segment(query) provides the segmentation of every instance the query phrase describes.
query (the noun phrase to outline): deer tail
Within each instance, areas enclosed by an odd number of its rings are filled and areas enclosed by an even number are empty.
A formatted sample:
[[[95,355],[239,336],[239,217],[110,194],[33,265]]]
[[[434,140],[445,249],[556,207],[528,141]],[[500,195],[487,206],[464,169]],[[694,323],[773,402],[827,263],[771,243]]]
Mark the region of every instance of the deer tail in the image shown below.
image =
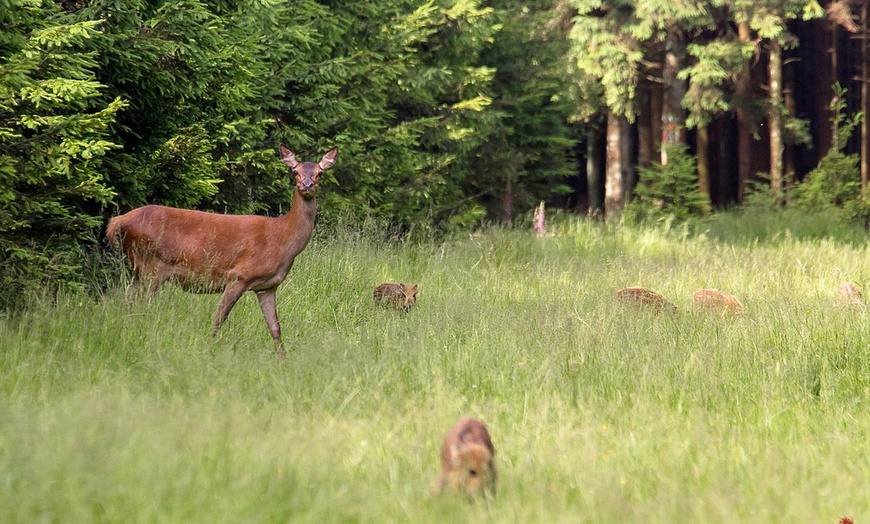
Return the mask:
[[[111,247],[116,248],[120,245],[120,222],[119,217],[112,217],[107,226],[106,233],[106,237],[108,242]]]

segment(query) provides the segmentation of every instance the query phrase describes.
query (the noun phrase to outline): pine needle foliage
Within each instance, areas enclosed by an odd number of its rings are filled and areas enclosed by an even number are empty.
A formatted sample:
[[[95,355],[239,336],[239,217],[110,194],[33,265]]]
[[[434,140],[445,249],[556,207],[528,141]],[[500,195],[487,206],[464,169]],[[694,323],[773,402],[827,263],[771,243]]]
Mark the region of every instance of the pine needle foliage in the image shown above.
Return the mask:
[[[649,167],[640,167],[639,172],[639,183],[635,189],[635,199],[630,203],[625,220],[638,221],[670,219],[681,222],[694,217],[700,217],[710,212],[711,207],[708,195],[699,189],[696,168],[696,157],[688,153],[687,148],[682,145],[667,145],[668,164],[654,163]]]
[[[77,241],[83,240],[102,222],[98,210],[117,196],[105,174],[104,157],[119,146],[110,133],[117,114],[128,105],[121,98],[106,96],[104,84],[97,79],[98,55],[87,50],[87,42],[98,37],[102,30],[100,21],[76,21],[52,4],[22,0],[10,2],[11,9],[0,9],[0,26],[5,27],[0,45],[0,309],[17,306],[28,292],[71,280],[78,270],[72,255]]]
[[[855,128],[859,126],[864,116],[860,111],[850,116],[846,112],[846,97],[847,89],[837,83],[833,86],[834,96],[830,104],[831,116],[830,120],[834,141],[831,147],[819,163],[794,190],[795,203],[804,209],[822,211],[834,208],[845,208],[850,216],[863,220],[870,216],[870,212],[861,199],[861,185],[858,154],[845,154],[844,149]]]

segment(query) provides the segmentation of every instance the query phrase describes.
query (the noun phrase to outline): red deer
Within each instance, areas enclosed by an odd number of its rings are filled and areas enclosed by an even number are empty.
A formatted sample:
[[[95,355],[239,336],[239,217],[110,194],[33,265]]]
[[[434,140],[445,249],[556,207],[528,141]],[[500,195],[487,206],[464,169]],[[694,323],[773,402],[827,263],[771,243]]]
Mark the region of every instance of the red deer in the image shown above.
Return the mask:
[[[446,488],[463,493],[470,498],[478,494],[495,496],[497,484],[497,472],[495,464],[495,450],[488,431],[484,423],[476,419],[467,417],[461,419],[445,436],[441,450],[441,473],[432,486],[433,493],[437,494]]]
[[[167,279],[189,292],[206,293],[223,293],[214,317],[212,335],[214,336],[242,294],[247,291],[255,292],[280,358],[285,356],[276,304],[276,290],[288,275],[295,258],[307,245],[312,235],[316,210],[315,195],[323,172],[334,164],[339,148],[334,148],[325,154],[319,162],[298,162],[293,152],[281,143],[280,150],[282,159],[295,175],[296,189],[291,209],[286,215],[275,218],[252,215],[227,215],[153,205],[138,208],[109,220],[106,234],[110,244],[116,247],[120,245],[131,262],[133,274],[132,294],[136,294],[144,287],[153,295]]]

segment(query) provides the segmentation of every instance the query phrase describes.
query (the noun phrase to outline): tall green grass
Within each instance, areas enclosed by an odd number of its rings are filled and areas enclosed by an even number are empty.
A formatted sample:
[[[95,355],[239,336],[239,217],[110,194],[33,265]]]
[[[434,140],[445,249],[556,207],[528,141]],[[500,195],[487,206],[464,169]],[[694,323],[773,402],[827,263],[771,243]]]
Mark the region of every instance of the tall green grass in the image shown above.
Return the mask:
[[[448,520],[511,522],[836,522],[844,515],[859,523],[870,518],[870,325],[866,311],[837,306],[833,293],[840,281],[870,281],[867,243],[834,235],[781,235],[769,242],[730,228],[757,228],[758,220],[731,216],[702,230],[615,228],[580,220],[560,220],[540,239],[531,232],[496,229],[443,242],[403,243],[372,230],[323,230],[299,257],[278,298],[288,359],[278,361],[254,296],[243,297],[215,339],[208,335],[218,296],[190,295],[168,286],[150,301],[126,305],[122,282],[97,299],[81,294],[64,294],[0,323],[0,522],[443,522]],[[490,425],[501,480],[496,503],[472,505],[458,497],[429,497],[428,490],[438,471],[439,440],[460,415],[478,415]],[[420,284],[417,308],[405,315],[372,307],[371,290],[383,280]],[[628,285],[643,285],[664,293],[679,307],[675,315],[658,315],[616,304],[613,292]],[[692,291],[712,286],[740,297],[747,309],[742,317],[728,318],[691,311]]]

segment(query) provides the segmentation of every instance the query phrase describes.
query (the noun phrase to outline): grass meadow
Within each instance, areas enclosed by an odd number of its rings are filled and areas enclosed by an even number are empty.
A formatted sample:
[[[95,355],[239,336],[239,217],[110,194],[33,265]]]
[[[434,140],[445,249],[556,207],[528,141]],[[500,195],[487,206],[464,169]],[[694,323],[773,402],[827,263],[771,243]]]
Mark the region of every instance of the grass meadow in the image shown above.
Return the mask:
[[[857,523],[870,521],[870,321],[866,310],[837,306],[833,292],[842,281],[870,284],[870,255],[863,231],[827,232],[818,220],[763,219],[728,215],[694,229],[612,227],[577,219],[558,220],[541,239],[531,231],[494,229],[449,240],[415,243],[386,240],[376,227],[322,229],[297,261],[278,298],[287,358],[279,362],[254,295],[243,296],[216,338],[209,336],[217,295],[190,295],[168,285],[149,302],[125,304],[123,280],[97,298],[72,292],[41,301],[22,314],[0,320],[0,522],[596,522],[742,522],[837,523],[845,515]],[[459,497],[430,497],[442,436],[462,414],[485,419],[493,436],[500,479],[496,502],[471,504]],[[417,307],[406,315],[375,308],[370,301],[373,288],[383,280],[420,284]],[[657,314],[616,304],[615,290],[639,284],[663,293],[680,308],[675,315]],[[692,311],[691,293],[709,286],[739,296],[747,312],[737,319]]]

